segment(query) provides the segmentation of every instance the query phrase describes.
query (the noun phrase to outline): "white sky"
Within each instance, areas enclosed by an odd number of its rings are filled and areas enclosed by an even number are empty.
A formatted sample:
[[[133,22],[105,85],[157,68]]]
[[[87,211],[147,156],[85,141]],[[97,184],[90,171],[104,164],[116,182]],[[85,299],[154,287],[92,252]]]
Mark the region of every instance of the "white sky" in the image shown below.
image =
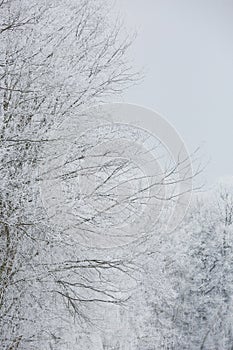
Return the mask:
[[[139,104],[153,109],[161,113],[174,125],[185,141],[190,152],[201,145],[201,155],[205,155],[205,162],[211,160],[202,177],[211,185],[218,177],[233,175],[233,0],[116,0],[116,9],[124,16],[127,29],[137,29],[138,35],[131,52],[136,67],[144,67],[146,75],[144,81],[139,85],[132,88],[124,97],[124,101]]]

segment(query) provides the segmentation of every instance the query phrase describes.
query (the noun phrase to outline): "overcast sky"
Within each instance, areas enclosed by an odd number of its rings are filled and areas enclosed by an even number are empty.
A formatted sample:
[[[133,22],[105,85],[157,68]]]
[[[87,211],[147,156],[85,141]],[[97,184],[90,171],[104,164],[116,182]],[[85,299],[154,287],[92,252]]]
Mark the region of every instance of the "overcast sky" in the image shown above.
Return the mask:
[[[136,67],[144,67],[145,73],[145,79],[141,84],[132,88],[124,97],[124,101],[139,104],[153,109],[161,113],[174,125],[185,141],[191,153],[197,146],[201,146],[201,155],[205,155],[205,160],[210,162],[203,176],[209,184],[214,183],[218,177],[233,175],[233,0],[116,0],[116,7],[125,18],[126,27],[137,30],[138,36],[131,52]]]

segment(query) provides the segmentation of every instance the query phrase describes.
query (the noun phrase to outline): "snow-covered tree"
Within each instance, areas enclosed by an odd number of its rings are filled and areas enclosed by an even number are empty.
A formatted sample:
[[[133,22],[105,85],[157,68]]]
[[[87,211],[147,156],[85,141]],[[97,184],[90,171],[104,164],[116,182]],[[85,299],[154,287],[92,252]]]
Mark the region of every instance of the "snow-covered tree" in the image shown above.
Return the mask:
[[[183,241],[180,236],[177,247],[181,254],[182,268],[176,270],[178,274],[172,279],[177,291],[176,312],[175,325],[177,334],[180,334],[180,339],[175,348],[190,349],[224,349],[228,350],[232,349],[232,289],[233,275],[232,271],[233,251],[233,229],[232,224],[233,194],[231,186],[220,186],[217,190],[200,197],[194,204],[189,216],[186,219],[183,229]]]
[[[49,132],[70,118],[74,120],[81,116],[84,109],[107,100],[111,96],[119,93],[137,78],[124,57],[132,41],[121,29],[121,23],[114,23],[107,1],[97,0],[0,0],[0,100],[1,104],[0,127],[1,187],[0,204],[0,345],[2,350],[71,349],[139,350],[191,348],[186,344],[196,344],[191,332],[184,327],[197,327],[198,320],[192,314],[193,306],[186,291],[191,289],[192,274],[196,277],[201,269],[195,259],[198,255],[195,249],[199,244],[195,241],[192,216],[183,232],[178,230],[175,236],[164,237],[161,227],[154,227],[155,232],[146,232],[141,241],[134,242],[129,249],[107,250],[87,249],[79,243],[77,237],[83,235],[83,227],[79,224],[78,235],[74,238],[58,230],[52,225],[41,201],[40,192],[41,178],[38,173],[38,164],[43,163],[46,145],[55,141],[47,138]],[[94,171],[103,176],[102,189],[107,183],[113,191],[105,199],[107,203],[115,201],[113,207],[120,204],[113,195],[118,177],[126,173],[134,176],[134,170],[127,161],[113,162],[105,155],[103,163],[94,163]],[[178,172],[176,167],[159,176],[157,196],[161,198],[161,185],[176,184]],[[104,205],[103,194],[96,189],[91,201],[96,204]],[[182,243],[182,233],[189,231],[191,245]],[[129,211],[138,199],[138,192],[129,199]],[[99,223],[95,216],[89,230],[95,230]],[[87,155],[93,144],[86,144],[84,139],[83,147]],[[73,169],[68,167],[64,179],[69,180]],[[114,333],[106,328],[107,322],[115,324]],[[66,164],[75,163],[72,153]],[[219,254],[214,247],[211,259]],[[89,170],[85,168],[81,170],[86,178]],[[171,190],[169,200],[178,195]],[[116,311],[111,305],[124,306]],[[193,252],[193,257],[186,254],[190,248]],[[182,160],[177,166],[187,167]],[[206,279],[207,271],[200,272]]]
[[[120,302],[115,289],[110,284],[114,274],[122,271],[120,259],[113,260],[101,257],[97,254],[89,256],[72,242],[61,242],[49,224],[43,209],[39,194],[39,183],[37,169],[43,147],[46,143],[45,133],[54,126],[71,116],[78,117],[82,107],[89,107],[95,103],[104,101],[111,95],[120,92],[136,79],[125,59],[125,54],[131,42],[130,38],[122,38],[120,22],[113,24],[106,2],[89,0],[70,1],[2,0],[0,6],[0,98],[1,104],[0,127],[1,183],[0,206],[0,325],[0,337],[1,349],[44,349],[73,348],[78,341],[75,332],[84,320],[91,323],[96,317],[89,318],[88,308],[91,303]],[[68,340],[64,330],[72,328],[68,320],[72,314],[78,326],[73,331],[74,338]]]

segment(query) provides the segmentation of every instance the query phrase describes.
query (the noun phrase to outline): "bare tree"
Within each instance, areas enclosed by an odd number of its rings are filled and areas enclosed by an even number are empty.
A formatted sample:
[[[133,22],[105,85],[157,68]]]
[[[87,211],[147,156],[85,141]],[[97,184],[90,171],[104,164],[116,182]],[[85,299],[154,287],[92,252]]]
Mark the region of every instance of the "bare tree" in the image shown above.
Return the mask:
[[[53,236],[53,231],[47,222],[38,194],[37,167],[43,145],[47,142],[44,138],[45,132],[55,124],[71,116],[78,115],[81,106],[90,106],[98,101],[102,101],[112,94],[119,93],[136,79],[125,59],[125,54],[131,43],[131,38],[121,39],[120,23],[111,24],[107,17],[108,9],[103,2],[89,0],[71,1],[53,1],[3,0],[0,4],[1,21],[0,26],[1,43],[0,68],[1,127],[0,132],[1,176],[2,188],[0,197],[1,227],[0,246],[1,252],[0,271],[1,349],[25,349],[58,348],[58,344],[65,344],[63,329],[67,328],[67,319],[71,313],[75,318],[88,319],[87,307],[83,310],[83,304],[112,302],[120,303],[116,288],[111,287],[112,275],[116,273],[124,273],[124,263],[119,259],[111,260],[93,256],[90,258],[78,248],[74,249],[72,244],[59,242]]]
[[[53,140],[47,137],[52,130],[67,120],[82,120],[83,109],[107,100],[111,96],[120,93],[138,78],[124,58],[132,41],[121,29],[121,22],[112,23],[106,1],[86,0],[72,0],[68,1],[54,0],[1,0],[0,5],[1,22],[0,27],[0,96],[2,108],[0,122],[0,145],[2,190],[0,196],[0,253],[0,326],[2,330],[0,337],[1,345],[4,350],[29,349],[60,349],[85,348],[80,336],[89,325],[99,323],[103,305],[121,305],[128,299],[129,293],[138,282],[136,277],[137,271],[143,272],[141,265],[151,271],[153,260],[145,243],[137,242],[127,250],[107,251],[99,249],[87,249],[80,244],[87,232],[97,235],[105,230],[103,223],[108,220],[113,225],[111,213],[120,209],[126,217],[139,205],[146,205],[152,187],[154,197],[160,206],[161,201],[169,202],[180,194],[173,190],[177,183],[186,180],[186,160],[181,159],[178,164],[168,166],[165,173],[157,172],[153,175],[154,182],[149,186],[144,173],[136,177],[135,167],[126,160],[113,161],[111,152],[102,149],[98,154],[92,153],[92,149],[102,143],[94,138],[80,138],[73,151],[65,159],[65,163],[58,175],[65,186],[71,186],[78,176],[83,176],[90,187],[80,201],[76,201],[74,224],[77,235],[73,237],[67,234],[64,226],[59,230],[51,224],[51,219],[45,211],[40,195],[41,178],[38,174],[38,166],[42,161],[48,145],[50,150],[63,139]],[[135,186],[130,195],[121,195],[131,181],[140,181],[141,187]],[[106,129],[105,135],[106,141],[113,136],[114,131]],[[157,229],[156,225],[148,232],[145,224],[145,239]],[[104,334],[103,340],[106,350],[111,340]],[[155,327],[161,345],[164,335],[159,334],[161,327]],[[166,197],[163,189],[166,185],[172,187]],[[93,186],[93,176],[100,178],[99,184]],[[148,273],[144,281],[147,287],[150,283],[150,277]],[[178,178],[180,166],[183,170],[183,178]],[[121,178],[122,191],[116,193]],[[153,282],[153,289],[162,274]],[[166,299],[160,295],[156,302]],[[140,339],[141,343],[136,344],[145,344],[144,339]],[[56,159],[56,152],[51,157]],[[143,222],[143,214],[139,218]],[[142,259],[146,251],[146,259]]]
[[[177,273],[172,278],[173,282],[176,287],[177,295],[177,299],[173,306],[176,311],[176,317],[174,320],[174,328],[180,336],[179,340],[174,348],[193,349],[223,349],[230,350],[232,347],[232,287],[232,249],[233,243],[231,215],[232,209],[232,186],[222,185],[215,190],[206,194],[197,200],[190,211],[183,228],[183,232],[184,238],[182,242],[177,239],[177,247],[180,257],[178,261],[182,262],[182,266],[176,265]]]

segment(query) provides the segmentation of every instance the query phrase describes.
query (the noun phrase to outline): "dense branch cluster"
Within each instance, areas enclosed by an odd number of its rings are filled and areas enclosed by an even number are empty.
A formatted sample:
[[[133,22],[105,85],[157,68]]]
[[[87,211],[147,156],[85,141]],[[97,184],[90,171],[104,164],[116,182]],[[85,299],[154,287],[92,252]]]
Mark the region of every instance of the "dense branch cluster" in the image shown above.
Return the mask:
[[[120,22],[112,25],[108,19],[108,9],[104,3],[90,0],[66,1],[2,0],[0,4],[0,93],[1,105],[0,130],[1,182],[0,207],[0,337],[1,349],[47,349],[69,346],[63,330],[70,327],[68,320],[70,313],[76,318],[89,320],[88,311],[83,311],[83,304],[109,302],[118,304],[121,300],[117,293],[117,287],[111,286],[114,273],[124,273],[119,260],[102,259],[98,256],[89,258],[83,250],[71,242],[62,242],[48,223],[39,197],[39,183],[37,169],[46,140],[44,135],[51,127],[71,116],[78,117],[82,107],[89,107],[98,101],[101,102],[109,96],[120,92],[136,78],[125,60],[125,54],[131,42],[130,38],[121,40]],[[76,340],[70,340],[69,349]]]

